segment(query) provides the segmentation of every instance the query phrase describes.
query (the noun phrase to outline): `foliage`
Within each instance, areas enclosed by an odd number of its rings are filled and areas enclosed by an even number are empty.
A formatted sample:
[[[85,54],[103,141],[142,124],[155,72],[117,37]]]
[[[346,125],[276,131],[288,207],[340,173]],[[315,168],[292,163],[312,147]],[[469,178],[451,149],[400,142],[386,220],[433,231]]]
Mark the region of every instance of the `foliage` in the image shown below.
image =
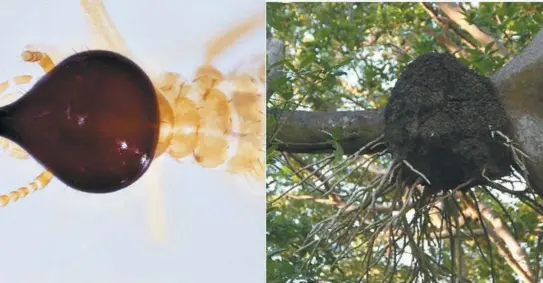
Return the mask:
[[[278,63],[284,67],[286,74],[267,85],[276,92],[268,102],[269,109],[323,111],[336,111],[370,109],[384,106],[396,79],[414,57],[427,52],[452,52],[456,50],[464,63],[488,77],[509,60],[511,56],[500,56],[493,45],[484,45],[471,37],[467,39],[477,45],[471,48],[455,30],[438,22],[442,15],[435,19],[421,3],[267,3],[268,34],[284,42],[286,47],[285,60]],[[361,231],[348,241],[343,237],[327,238],[322,245],[307,245],[319,236],[311,234],[317,223],[337,214],[340,200],[347,200],[358,188],[371,186],[372,180],[391,164],[386,156],[377,158],[368,172],[363,172],[360,160],[371,159],[372,156],[357,157],[354,162],[342,155],[341,148],[336,148],[336,154],[290,154],[278,152],[271,148],[268,153],[268,212],[267,216],[268,238],[268,282],[292,282],[296,278],[305,282],[329,282],[406,281],[415,270],[410,261],[411,256],[404,257],[388,278],[390,265],[387,259],[395,256],[391,253],[409,254],[410,250],[397,243],[398,250],[392,250],[384,244],[375,244],[372,249],[367,250],[368,231]],[[466,20],[478,26],[503,43],[510,54],[518,54],[539,30],[543,21],[543,5],[534,3],[481,3],[477,6],[463,4]],[[497,214],[527,250],[531,266],[540,265],[541,237],[537,215],[523,203],[495,191],[475,188],[478,200]],[[474,282],[487,282],[493,277],[496,282],[514,282],[515,273],[485,236],[469,238],[461,242],[467,278]],[[451,261],[452,246],[450,240],[440,240],[426,249],[425,254],[445,271],[456,268]],[[379,204],[386,205],[400,196],[389,194],[378,199]],[[387,212],[373,214],[370,220],[374,222],[388,218]],[[476,220],[466,224],[466,229],[481,229],[480,222]],[[276,118],[272,116],[273,126],[268,123],[269,134],[277,129]],[[366,260],[368,251],[372,251],[373,261]],[[451,219],[458,218],[450,208]],[[337,133],[330,133],[332,142]],[[361,223],[352,222],[352,229]],[[499,195],[497,202],[491,195]],[[306,199],[294,198],[303,195]],[[431,9],[438,10],[432,3]],[[419,229],[425,225],[419,223]]]

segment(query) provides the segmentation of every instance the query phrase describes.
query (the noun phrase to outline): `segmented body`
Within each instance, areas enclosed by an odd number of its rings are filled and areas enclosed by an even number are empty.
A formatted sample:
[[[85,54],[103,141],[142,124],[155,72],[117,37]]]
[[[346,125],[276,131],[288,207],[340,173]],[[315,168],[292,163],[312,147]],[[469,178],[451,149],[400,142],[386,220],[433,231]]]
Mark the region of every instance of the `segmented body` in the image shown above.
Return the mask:
[[[221,167],[228,172],[235,174],[243,174],[262,181],[264,177],[264,136],[265,108],[264,97],[265,82],[264,60],[259,60],[257,68],[251,72],[224,74],[211,64],[212,59],[232,42],[232,35],[223,42],[218,40],[209,47],[208,54],[204,64],[197,70],[195,78],[191,81],[183,81],[178,73],[168,72],[156,74],[149,74],[157,91],[161,116],[160,136],[155,159],[163,155],[167,155],[178,160],[191,157],[200,165],[207,168]],[[126,47],[122,39],[109,19],[101,2],[82,0],[82,6],[89,19],[95,41],[100,43],[94,49],[105,49],[120,53],[139,62]],[[39,63],[46,73],[67,56],[55,49],[41,46],[28,46],[21,54],[23,61]],[[6,195],[0,195],[0,205],[3,206],[47,185],[54,176],[48,171],[44,171],[29,185],[18,189]],[[0,144],[11,156],[22,159],[30,157],[23,149],[7,139],[0,138]],[[32,82],[32,76],[24,75],[0,84],[0,94],[12,87]],[[247,31],[258,19],[254,18],[233,29],[236,37]],[[6,96],[2,97],[5,105],[18,95]]]
[[[215,69],[209,66],[204,66],[198,72],[194,83],[179,82],[179,75],[174,73],[165,73],[161,81],[155,84],[159,90],[161,102],[160,107],[162,120],[161,133],[157,150],[157,155],[165,153],[176,159],[192,156],[201,166],[209,168],[224,166],[226,171],[237,174],[249,174],[256,178],[264,178],[264,124],[265,118],[263,108],[264,103],[263,98],[264,85],[263,78],[256,78],[249,75],[237,75],[233,78],[227,79]]]

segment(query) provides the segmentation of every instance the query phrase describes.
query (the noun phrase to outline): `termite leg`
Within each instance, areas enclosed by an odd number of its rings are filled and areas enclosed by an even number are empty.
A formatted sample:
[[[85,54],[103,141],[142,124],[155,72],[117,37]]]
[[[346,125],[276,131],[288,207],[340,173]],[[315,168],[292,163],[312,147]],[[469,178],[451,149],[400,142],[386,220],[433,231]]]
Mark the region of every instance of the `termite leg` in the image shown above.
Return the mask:
[[[10,80],[5,81],[1,83],[0,84],[0,94],[3,94],[8,88],[12,87],[16,87],[16,86],[28,83],[32,80],[33,77],[29,75],[21,75],[15,77]]]
[[[90,28],[92,39],[94,45],[120,53],[128,57],[133,57],[124,40],[117,29],[106,10],[102,0],[81,0],[81,5],[83,10],[87,17],[87,23]]]
[[[17,201],[20,198],[26,197],[30,193],[42,188],[49,184],[53,177],[52,173],[46,170],[39,175],[28,185],[20,188],[5,195],[0,195],[0,206],[4,206],[11,202]],[[39,51],[41,48],[29,45],[24,50],[21,55],[22,59],[27,62],[37,62],[47,74],[55,65],[48,53]],[[12,157],[19,159],[25,159],[29,157],[29,154],[17,144],[5,138],[0,138],[0,147],[4,148]],[[29,75],[23,75],[15,77],[9,81],[0,83],[0,94],[4,93],[8,88],[13,87],[31,82],[33,77]],[[15,101],[21,95],[23,95],[22,90],[17,93],[11,93],[0,97],[0,103],[5,104]]]
[[[228,30],[221,33],[221,35],[216,37],[208,43],[204,64],[209,64],[226,49],[234,43],[242,36],[250,32],[259,26],[265,23],[265,18],[263,14],[259,13],[251,17],[238,24],[233,26]]]
[[[0,195],[0,206],[4,206],[8,204],[26,196],[30,193],[42,188],[48,184],[53,177],[52,173],[46,170],[33,180],[29,185],[20,188],[5,195]],[[4,138],[0,138],[0,146],[4,148],[13,157],[21,159],[28,158],[29,154],[13,142]],[[13,78],[12,80],[4,82],[0,84],[0,94],[10,87],[11,87],[28,83],[32,80],[32,76],[28,75],[21,75]],[[14,95],[1,96],[0,100],[4,100],[9,99],[14,100]]]

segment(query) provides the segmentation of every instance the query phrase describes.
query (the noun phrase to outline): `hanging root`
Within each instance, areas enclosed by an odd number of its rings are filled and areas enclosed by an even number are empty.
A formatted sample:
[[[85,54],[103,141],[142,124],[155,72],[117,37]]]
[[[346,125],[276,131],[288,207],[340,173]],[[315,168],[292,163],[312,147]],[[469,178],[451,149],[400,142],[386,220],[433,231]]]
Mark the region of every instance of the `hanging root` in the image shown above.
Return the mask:
[[[330,215],[311,215],[317,222],[299,246],[306,259],[300,273],[324,250],[331,253],[335,261],[331,268],[340,268],[346,259],[356,259],[356,265],[362,267],[358,280],[393,282],[408,269],[410,273],[406,281],[442,282],[463,281],[465,276],[462,255],[466,245],[474,245],[491,268],[494,261],[490,239],[482,249],[478,237],[495,238],[493,228],[507,230],[506,224],[496,222],[495,227],[488,226],[490,209],[478,204],[471,187],[488,185],[513,194],[537,212],[543,211],[537,203],[524,192],[507,191],[495,181],[510,174],[513,163],[526,178],[527,174],[525,162],[531,158],[520,150],[505,133],[509,132],[510,123],[490,80],[477,74],[463,66],[452,56],[441,54],[426,54],[413,62],[398,80],[385,112],[385,130],[384,141],[390,153],[388,170],[374,178],[368,172],[369,164],[357,165],[349,162],[352,156],[328,163],[312,172],[322,184],[314,185],[309,177],[287,189],[287,194],[297,201],[314,201],[316,205],[331,205],[335,208]],[[441,250],[448,245],[450,249],[450,259],[445,254],[435,258],[425,254],[429,250]],[[413,259],[410,266],[401,262],[408,246]],[[458,201],[467,198],[466,192],[470,193],[474,203],[469,206]],[[304,195],[294,194],[294,189],[300,186]],[[462,242],[465,236],[475,244]],[[494,245],[500,249],[503,244],[497,241]],[[520,245],[509,251],[521,250]],[[371,163],[379,159],[370,156]],[[325,191],[319,189],[320,185],[326,187]]]
[[[528,171],[525,164],[524,159],[532,160],[529,156],[517,147],[515,145],[513,140],[504,134],[500,131],[491,131],[491,138],[495,138],[498,136],[504,139],[503,145],[507,147],[510,150],[513,157],[514,163],[521,172],[520,172],[524,180],[528,180]],[[489,177],[484,176],[486,180]]]
[[[319,250],[323,248],[333,250],[335,261],[332,265],[339,266],[354,255],[360,257],[360,263],[369,275],[373,266],[380,263],[386,266],[383,274],[372,278],[382,280],[387,277],[391,278],[400,271],[394,266],[398,265],[405,248],[409,246],[416,260],[410,268],[414,275],[432,281],[446,280],[458,275],[458,269],[465,268],[461,266],[462,241],[464,237],[478,238],[487,235],[484,229],[475,229],[465,224],[472,219],[464,217],[459,219],[458,214],[463,215],[457,199],[479,179],[483,179],[486,183],[497,184],[490,179],[484,167],[480,176],[471,178],[451,189],[432,193],[429,197],[423,197],[426,190],[421,184],[431,184],[428,177],[405,159],[393,159],[390,163],[388,171],[370,180],[368,176],[370,164],[364,163],[362,167],[348,167],[351,156],[337,164],[311,171],[313,176],[319,175],[319,179],[328,190],[324,191],[318,189],[319,185],[311,185],[310,178],[304,178],[301,182],[306,184],[321,196],[328,196],[328,200],[317,196],[297,195],[291,192],[299,183],[289,189],[289,195],[292,199],[314,201],[320,205],[332,205],[337,207],[337,212],[315,224],[298,251],[308,253],[307,258],[299,272],[303,273]],[[444,268],[442,263],[428,257],[423,249],[430,246],[435,248],[443,246],[446,242],[451,249],[451,260],[455,261],[454,270]],[[346,179],[345,175],[351,178],[347,184],[358,184],[353,188],[342,187],[340,191],[336,185]],[[414,173],[416,180],[407,182],[404,177],[403,170]],[[528,157],[521,152],[517,152],[519,162]],[[479,252],[486,259],[489,251],[479,248]],[[360,172],[362,176],[358,179],[353,179],[353,172]],[[364,158],[372,163],[377,160],[371,156]],[[475,245],[480,246],[476,238]],[[438,207],[437,212],[431,208]],[[338,181],[330,184],[333,179]],[[514,152],[514,147],[508,147]]]
[[[426,176],[419,171],[414,168],[413,167],[407,160],[403,160],[402,162],[409,167],[409,169],[416,173],[425,180],[427,184],[431,185],[431,183]]]

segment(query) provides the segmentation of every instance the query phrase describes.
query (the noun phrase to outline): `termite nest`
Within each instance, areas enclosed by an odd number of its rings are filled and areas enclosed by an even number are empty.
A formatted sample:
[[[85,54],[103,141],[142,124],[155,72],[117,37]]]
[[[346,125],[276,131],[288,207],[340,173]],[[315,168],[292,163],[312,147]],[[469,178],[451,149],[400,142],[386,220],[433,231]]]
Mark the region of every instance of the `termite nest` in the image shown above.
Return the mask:
[[[395,161],[402,163],[398,176],[404,184],[413,184],[418,178],[425,186],[425,193],[435,193],[453,189],[463,184],[482,185],[510,174],[513,161],[512,153],[504,144],[504,139],[499,133],[507,135],[510,128],[510,122],[498,97],[497,92],[490,79],[471,70],[448,53],[429,53],[420,56],[411,62],[396,82],[385,110],[385,128],[384,139]]]

